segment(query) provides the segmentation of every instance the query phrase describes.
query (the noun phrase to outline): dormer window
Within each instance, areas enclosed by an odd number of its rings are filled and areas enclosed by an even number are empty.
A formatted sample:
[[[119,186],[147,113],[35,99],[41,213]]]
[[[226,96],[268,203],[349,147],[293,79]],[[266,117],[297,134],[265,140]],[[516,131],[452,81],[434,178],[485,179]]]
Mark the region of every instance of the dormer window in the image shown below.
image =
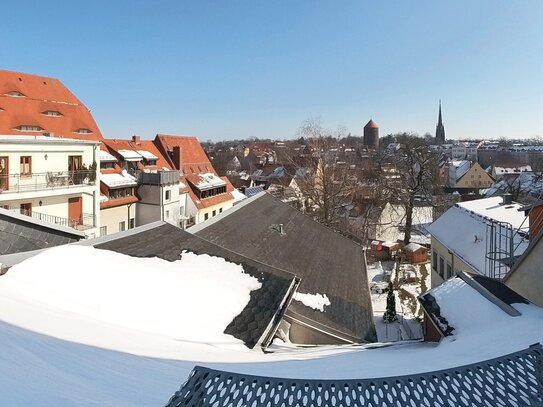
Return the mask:
[[[16,127],[15,126],[15,130],[22,131],[36,132],[40,132],[44,130],[40,126],[32,125],[21,125]]]
[[[47,111],[42,112],[43,115],[53,117],[59,117],[64,116],[58,111],[47,110]]]
[[[15,91],[10,91],[4,94],[7,96],[16,97],[24,97],[26,96],[22,93],[18,91],[14,90]]]
[[[146,160],[148,166],[156,166],[157,164],[157,160],[155,159],[148,159],[150,160]]]
[[[75,129],[74,133],[79,134],[91,134],[92,132],[92,131],[86,128],[80,128],[76,130]]]

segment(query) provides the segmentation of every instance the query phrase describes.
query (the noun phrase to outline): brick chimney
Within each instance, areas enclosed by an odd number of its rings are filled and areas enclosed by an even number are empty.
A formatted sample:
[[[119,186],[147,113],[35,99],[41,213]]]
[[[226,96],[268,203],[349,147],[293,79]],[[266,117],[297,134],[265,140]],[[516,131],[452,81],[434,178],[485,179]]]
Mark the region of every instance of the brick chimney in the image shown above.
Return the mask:
[[[139,137],[141,136],[133,135],[132,138],[132,142],[136,143],[140,143],[141,138]]]
[[[172,158],[174,166],[176,169],[181,170],[182,168],[182,154],[181,147],[177,146],[174,146],[173,149],[173,154]]]

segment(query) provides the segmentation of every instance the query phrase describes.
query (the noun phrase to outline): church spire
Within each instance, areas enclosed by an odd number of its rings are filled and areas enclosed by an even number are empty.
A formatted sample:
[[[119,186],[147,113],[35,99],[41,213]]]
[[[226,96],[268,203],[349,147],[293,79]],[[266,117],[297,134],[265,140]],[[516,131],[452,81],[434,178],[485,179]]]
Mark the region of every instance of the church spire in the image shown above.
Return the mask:
[[[444,127],[442,121],[441,100],[439,102],[439,106],[438,123],[436,127],[436,142],[439,143],[445,143],[445,132]]]

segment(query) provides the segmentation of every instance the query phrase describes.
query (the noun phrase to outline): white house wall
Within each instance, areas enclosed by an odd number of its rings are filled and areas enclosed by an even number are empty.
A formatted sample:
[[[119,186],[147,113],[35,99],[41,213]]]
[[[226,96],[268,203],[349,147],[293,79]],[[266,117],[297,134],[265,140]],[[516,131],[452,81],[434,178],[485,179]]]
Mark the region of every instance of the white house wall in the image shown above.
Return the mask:
[[[164,185],[160,186],[143,184],[138,187],[138,195],[141,199],[137,204],[137,218],[136,222],[138,226],[160,220],[167,222],[175,226],[180,226],[180,209],[179,184]],[[167,192],[171,196],[167,199]]]
[[[124,205],[108,208],[104,208],[100,210],[100,217],[101,221],[100,225],[101,229],[106,226],[108,235],[119,232],[120,231],[120,227],[119,223],[125,221],[125,229],[128,230],[129,226],[129,219],[136,219],[136,203],[131,203],[133,204]],[[102,232],[99,233],[103,236]]]
[[[10,188],[0,194],[0,205],[17,208],[24,203],[31,203],[33,212],[68,219],[68,198],[82,197],[82,210],[83,214],[95,215],[95,223],[98,227],[100,221],[99,200],[99,187],[100,171],[96,169],[96,179],[93,185],[57,185],[51,188],[36,183],[45,184],[47,173],[67,173],[69,169],[69,156],[81,156],[83,164],[88,168],[94,161],[98,162],[98,143],[92,143],[75,140],[54,139],[48,140],[29,138],[21,139],[16,136],[11,136],[5,139],[0,137],[0,157],[8,157],[8,167],[6,173],[13,176],[21,173],[20,158],[24,156],[31,156],[31,175],[19,179],[20,185],[27,188],[10,190],[14,185],[16,177],[9,177]],[[97,227],[85,230],[85,234],[89,237],[94,237],[97,233]]]

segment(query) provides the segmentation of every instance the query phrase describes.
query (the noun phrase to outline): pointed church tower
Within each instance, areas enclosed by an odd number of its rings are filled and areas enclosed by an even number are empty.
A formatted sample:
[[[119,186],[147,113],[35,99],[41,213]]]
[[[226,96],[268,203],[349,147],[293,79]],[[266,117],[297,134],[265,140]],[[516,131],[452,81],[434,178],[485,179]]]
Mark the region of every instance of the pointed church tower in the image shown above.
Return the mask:
[[[441,101],[440,99],[439,104],[439,108],[438,123],[436,127],[436,133],[435,138],[436,136],[436,141],[439,145],[445,143],[445,132],[444,127],[442,122]]]

